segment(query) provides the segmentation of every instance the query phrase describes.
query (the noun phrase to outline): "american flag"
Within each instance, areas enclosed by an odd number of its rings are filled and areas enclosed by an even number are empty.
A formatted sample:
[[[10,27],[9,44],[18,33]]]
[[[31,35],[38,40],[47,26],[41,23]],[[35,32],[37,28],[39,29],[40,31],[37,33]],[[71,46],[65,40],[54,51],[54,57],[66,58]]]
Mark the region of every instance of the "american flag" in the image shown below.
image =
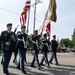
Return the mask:
[[[48,36],[50,37],[51,25],[51,21],[49,20],[48,13],[49,15],[48,11],[47,11],[43,22],[41,28],[40,26],[39,32],[42,31],[40,32],[45,32],[47,35]]]
[[[46,33],[49,37],[50,35],[51,27],[51,23],[49,22],[46,26]]]
[[[20,18],[20,22],[21,26],[24,26],[26,22],[27,16],[27,12],[28,12],[30,8],[31,0],[26,0],[25,5],[23,9],[23,13],[22,11]]]
[[[41,32],[43,32],[45,28],[46,23],[48,18],[48,10],[45,15],[45,17],[41,26],[39,29],[39,32],[43,31]]]

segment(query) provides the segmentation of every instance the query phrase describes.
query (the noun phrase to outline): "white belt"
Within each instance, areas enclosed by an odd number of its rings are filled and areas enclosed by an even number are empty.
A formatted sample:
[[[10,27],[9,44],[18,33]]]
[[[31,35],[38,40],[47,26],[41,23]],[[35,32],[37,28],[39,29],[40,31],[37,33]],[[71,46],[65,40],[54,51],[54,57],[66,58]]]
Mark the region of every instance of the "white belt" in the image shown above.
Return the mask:
[[[36,44],[35,40],[34,42],[33,40],[32,42]]]
[[[23,41],[23,40],[18,38],[18,41]]]

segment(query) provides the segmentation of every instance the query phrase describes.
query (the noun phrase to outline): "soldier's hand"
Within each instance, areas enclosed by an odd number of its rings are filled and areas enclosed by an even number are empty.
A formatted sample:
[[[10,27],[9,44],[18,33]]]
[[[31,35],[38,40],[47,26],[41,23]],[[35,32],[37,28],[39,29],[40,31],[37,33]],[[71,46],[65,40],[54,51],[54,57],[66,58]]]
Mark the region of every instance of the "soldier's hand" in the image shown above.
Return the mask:
[[[10,46],[10,42],[6,42],[6,45]]]
[[[42,36],[42,33],[39,34]]]
[[[15,36],[13,35],[11,35],[11,38],[15,39]]]

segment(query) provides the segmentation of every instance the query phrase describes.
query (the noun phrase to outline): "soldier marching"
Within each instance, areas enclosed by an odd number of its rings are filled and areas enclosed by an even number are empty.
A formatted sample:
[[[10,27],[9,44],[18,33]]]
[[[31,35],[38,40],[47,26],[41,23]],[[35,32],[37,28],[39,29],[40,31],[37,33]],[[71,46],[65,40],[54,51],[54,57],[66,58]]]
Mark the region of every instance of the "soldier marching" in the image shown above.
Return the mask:
[[[2,56],[2,60],[1,62],[3,69],[4,74],[9,75],[10,75],[9,70],[8,72],[9,64],[13,51],[15,55],[14,54],[14,58],[13,62],[16,63],[16,69],[21,70],[21,71],[23,74],[27,74],[27,72],[26,72],[24,63],[27,62],[26,57],[26,52],[28,48],[29,41],[28,40],[28,34],[26,32],[26,26],[22,26],[21,29],[21,31],[18,31],[16,35],[15,32],[11,31],[12,29],[12,23],[8,23],[6,26],[7,30],[1,32],[1,44]],[[42,37],[42,33],[38,34],[38,30],[35,30],[33,35],[32,36],[32,51],[31,51],[33,55],[33,59],[31,63],[31,67],[35,67],[34,68],[36,67],[35,65],[35,61],[37,62],[37,68],[40,70],[42,65],[43,66],[45,65],[43,64],[44,60],[45,60],[47,67],[50,68],[50,63],[52,62],[48,61],[48,54],[49,50],[48,49],[48,45],[49,47],[51,43],[52,49],[53,47],[53,42],[51,42],[50,44],[50,39],[47,39],[47,34],[44,34]],[[41,63],[39,60],[38,55],[40,51],[43,55],[42,60],[41,58]],[[56,56],[54,56],[56,60],[56,66],[58,63]],[[19,60],[17,60],[17,56],[19,53]],[[40,45],[42,46],[40,50]],[[52,57],[53,55],[54,55],[53,53]],[[50,58],[52,59],[54,58]]]
[[[11,31],[12,27],[12,23],[8,23],[10,24],[6,24],[8,25],[6,26],[7,30],[1,32],[1,42],[2,50],[2,54],[3,58],[2,56],[2,62],[3,70],[4,74],[9,75],[9,73],[8,68],[9,64],[12,54],[13,51],[14,53],[16,42],[16,40],[14,32]]]

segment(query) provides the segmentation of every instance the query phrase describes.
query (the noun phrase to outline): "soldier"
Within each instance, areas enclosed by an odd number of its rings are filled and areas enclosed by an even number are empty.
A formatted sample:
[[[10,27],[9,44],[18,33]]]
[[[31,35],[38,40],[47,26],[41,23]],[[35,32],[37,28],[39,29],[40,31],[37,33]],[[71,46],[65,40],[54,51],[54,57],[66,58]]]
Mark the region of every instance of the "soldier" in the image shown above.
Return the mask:
[[[13,62],[16,66],[17,65],[17,61],[18,49],[17,50],[15,46],[14,57]],[[16,33],[17,29],[19,25],[15,28],[14,33]],[[17,38],[17,34],[15,34],[16,41],[17,42],[18,41]],[[17,44],[18,43],[16,43],[16,44]]]
[[[17,48],[14,52],[14,57],[13,62],[16,66],[17,64],[17,58],[18,52]],[[17,41],[16,40],[16,42],[17,42]]]
[[[19,32],[17,33],[17,39],[18,39],[17,46],[16,46],[16,49],[19,49],[20,57],[18,64],[17,64],[17,69],[22,70],[22,73],[27,74],[26,71],[24,70],[24,62],[26,58],[25,58],[25,55],[26,55],[26,48],[27,48],[27,34],[25,33],[26,26],[23,26],[21,27],[21,32]],[[20,60],[21,60],[21,68],[20,68]],[[21,69],[22,68],[22,69]]]
[[[42,50],[43,55],[40,65],[44,66],[43,61],[44,63],[44,59],[46,61],[48,69],[49,67],[50,69],[50,66],[48,60],[47,53],[49,52],[48,49],[49,39],[47,39],[47,34],[44,34],[42,40],[41,38]]]
[[[51,43],[52,55],[50,59],[49,63],[52,63],[53,58],[55,58],[56,64],[57,66],[58,64],[58,62],[56,52],[57,52],[58,42],[56,40],[56,35],[53,35],[53,41],[52,39]]]
[[[36,59],[38,67],[39,70],[40,68],[40,66],[38,58],[38,52],[39,54],[38,48],[39,38],[41,37],[42,33],[39,35],[38,34],[38,30],[36,30],[35,29],[34,34],[32,37],[33,47],[34,53],[34,57],[31,64],[31,67],[36,67],[34,65],[35,59]]]
[[[7,75],[9,75],[8,67],[11,57],[13,50],[14,52],[15,44],[15,37],[14,32],[11,31],[12,27],[12,23],[8,23],[10,24],[7,24],[7,30],[6,31],[2,31],[1,36],[1,42],[2,46],[3,60],[3,64],[2,62],[3,68],[3,72]]]

